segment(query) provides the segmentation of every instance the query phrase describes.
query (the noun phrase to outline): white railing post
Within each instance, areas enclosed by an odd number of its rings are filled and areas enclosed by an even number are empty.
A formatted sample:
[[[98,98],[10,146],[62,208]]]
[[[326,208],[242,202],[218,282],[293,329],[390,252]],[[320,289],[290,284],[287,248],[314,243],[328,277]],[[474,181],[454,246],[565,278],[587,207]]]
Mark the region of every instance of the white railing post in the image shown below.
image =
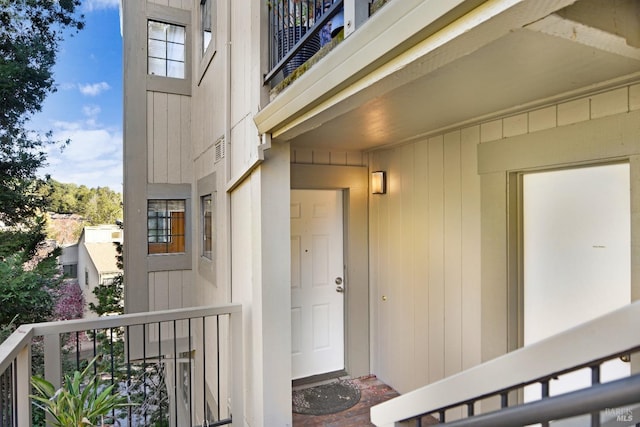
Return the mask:
[[[230,313],[231,332],[230,336],[231,344],[231,379],[230,383],[232,388],[231,401],[231,407],[233,423],[234,426],[244,426],[244,385],[243,368],[244,364],[243,345],[242,310],[237,310]]]
[[[44,373],[45,379],[51,383],[56,389],[61,387],[61,375],[60,334],[44,335]]]
[[[22,426],[31,425],[31,400],[29,396],[31,393],[31,386],[30,382],[31,376],[31,345],[26,345],[19,353],[16,358],[15,367],[15,387],[17,403],[17,417],[18,425]]]
[[[369,11],[369,0],[344,0],[344,37],[346,38],[351,34],[368,19]]]

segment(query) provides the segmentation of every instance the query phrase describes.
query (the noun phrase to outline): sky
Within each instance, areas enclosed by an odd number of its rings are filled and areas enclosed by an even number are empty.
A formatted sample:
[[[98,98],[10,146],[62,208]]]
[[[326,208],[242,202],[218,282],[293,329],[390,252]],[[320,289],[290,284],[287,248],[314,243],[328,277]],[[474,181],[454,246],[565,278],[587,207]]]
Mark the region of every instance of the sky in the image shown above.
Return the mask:
[[[43,132],[52,131],[55,140],[71,140],[62,151],[59,145],[52,145],[47,148],[48,166],[40,170],[40,176],[48,174],[57,181],[91,187],[108,187],[117,192],[122,192],[122,42],[118,4],[118,0],[83,0],[81,13],[85,15],[85,28],[76,34],[68,33],[60,46],[54,71],[54,77],[57,91],[46,98],[41,111],[31,119],[31,128]]]

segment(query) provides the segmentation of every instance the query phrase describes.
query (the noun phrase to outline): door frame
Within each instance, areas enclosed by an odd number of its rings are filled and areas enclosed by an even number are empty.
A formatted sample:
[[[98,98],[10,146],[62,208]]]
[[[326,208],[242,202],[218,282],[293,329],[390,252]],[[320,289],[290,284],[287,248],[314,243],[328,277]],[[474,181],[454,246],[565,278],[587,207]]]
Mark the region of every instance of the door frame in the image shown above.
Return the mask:
[[[337,292],[335,278],[345,278],[345,262],[344,258],[345,242],[344,221],[345,217],[344,200],[344,190],[291,189],[291,197],[292,215],[296,205],[300,208],[297,220],[302,223],[295,227],[291,224],[292,236],[292,273],[294,248],[293,229],[301,238],[300,243],[304,245],[298,248],[299,287],[294,287],[294,279],[292,275],[291,301],[292,311],[292,343],[294,339],[293,331],[295,323],[293,317],[293,307],[303,307],[307,310],[319,303],[329,302],[331,323],[339,316],[339,324],[330,325],[329,341],[331,350],[316,349],[324,354],[320,357],[313,348],[306,347],[311,343],[305,343],[302,337],[314,335],[309,327],[313,328],[313,322],[307,324],[303,319],[311,314],[303,309],[297,323],[301,335],[299,344],[302,348],[300,354],[294,356],[292,344],[292,380],[294,385],[310,383],[319,380],[345,375],[345,314],[346,294]],[[314,266],[305,265],[302,249],[313,245],[311,241],[317,232],[325,232],[332,238],[328,249],[333,255],[329,255],[328,266],[331,271],[326,277],[327,283],[318,288],[308,281],[313,274]],[[317,202],[324,204],[335,203],[323,218],[316,225],[312,211]],[[327,220],[331,223],[320,231],[316,226],[322,227]],[[349,283],[343,281],[342,285],[345,290]],[[331,261],[331,256],[339,253],[339,257],[335,258]],[[298,192],[295,198],[293,192]]]
[[[478,145],[478,170],[481,180],[481,307],[482,311],[481,328],[481,351],[482,361],[487,361],[520,347],[520,273],[518,239],[519,232],[518,211],[518,173],[530,171],[605,164],[615,162],[629,162],[631,179],[631,301],[640,300],[640,211],[640,129],[637,125],[640,111],[616,115],[506,138]]]
[[[344,350],[345,371],[354,378],[370,374],[370,334],[369,301],[368,212],[368,171],[366,167],[304,164],[291,164],[291,189],[324,190],[343,190],[343,234],[345,273],[344,332],[345,341]]]

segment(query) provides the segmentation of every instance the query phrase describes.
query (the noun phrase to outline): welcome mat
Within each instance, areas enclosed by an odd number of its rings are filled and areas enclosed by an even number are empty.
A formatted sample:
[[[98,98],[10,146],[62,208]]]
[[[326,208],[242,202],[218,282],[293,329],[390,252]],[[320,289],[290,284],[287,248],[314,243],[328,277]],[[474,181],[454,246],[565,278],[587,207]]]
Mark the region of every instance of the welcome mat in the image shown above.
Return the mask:
[[[293,390],[293,412],[308,415],[324,415],[339,412],[350,408],[358,403],[360,399],[360,390],[357,384],[349,380],[339,380],[339,381],[299,390]]]

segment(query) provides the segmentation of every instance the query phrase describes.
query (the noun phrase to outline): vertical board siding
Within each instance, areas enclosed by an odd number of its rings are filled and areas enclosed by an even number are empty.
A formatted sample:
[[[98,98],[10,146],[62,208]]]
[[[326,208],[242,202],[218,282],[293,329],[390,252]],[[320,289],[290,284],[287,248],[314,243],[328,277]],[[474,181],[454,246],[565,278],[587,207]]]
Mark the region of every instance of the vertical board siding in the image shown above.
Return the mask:
[[[147,92],[147,118],[146,116],[147,124],[146,126],[147,130],[147,182],[153,182],[153,166],[154,152],[153,154],[154,146],[154,92]]]
[[[370,169],[387,171],[388,194],[370,196],[370,223],[372,307],[374,343],[373,372],[402,393],[469,368],[507,352],[507,293],[500,284],[506,283],[506,269],[483,270],[480,265],[500,265],[507,252],[506,243],[499,239],[481,239],[481,234],[500,236],[506,233],[506,172],[478,175],[478,150],[479,144],[640,109],[640,85],[636,84],[508,117],[500,118],[414,143],[371,152],[363,163],[370,163]],[[326,160],[326,156],[306,148],[292,148],[292,163],[311,163]],[[336,163],[341,156],[332,153],[328,160]]]
[[[480,137],[479,126],[411,144],[374,152],[370,156],[371,170],[386,170],[388,190],[387,195],[371,196],[371,213],[370,218],[372,287],[375,343],[374,372],[402,393],[458,372],[480,361],[480,219],[480,188],[476,162],[476,146]]]
[[[190,0],[149,0],[150,3],[153,3],[165,6],[181,9],[187,10],[191,10],[192,1]]]
[[[167,120],[168,145],[167,164],[167,183],[181,183],[181,178],[180,168],[181,164],[181,148],[182,144],[181,133],[181,120]],[[181,96],[172,94],[169,94],[167,103],[168,117],[173,118],[181,118]]]
[[[156,92],[154,95],[153,138],[153,183],[166,183],[168,178],[167,164],[168,146],[168,94]]]
[[[166,183],[175,184],[191,182],[191,159],[189,146],[191,137],[190,100],[188,96],[178,95],[159,92],[147,92],[147,136],[148,158],[148,183]]]
[[[414,317],[413,313],[417,308],[411,303],[414,299],[414,290],[412,273],[415,256],[413,249],[413,213],[414,185],[413,170],[414,148],[413,144],[398,148],[397,158],[397,168],[391,167],[397,170],[399,178],[392,193],[395,200],[391,202],[397,209],[394,216],[399,218],[398,232],[394,234],[394,251],[399,269],[394,276],[396,280],[393,296],[394,320],[394,329],[406,331],[401,334],[397,334],[398,348],[406,348],[401,360],[397,367],[401,383],[413,383],[413,372],[404,368],[415,364],[414,336],[415,332]]]
[[[192,272],[189,270],[174,270],[170,271],[151,272],[148,277],[149,289],[149,310],[152,311],[172,309],[194,306],[193,297],[190,295],[193,293],[192,284]]]
[[[429,175],[429,248],[427,262],[429,266],[428,282],[429,286],[429,302],[428,306],[429,316],[429,352],[428,356],[429,372],[429,381],[434,382],[444,377],[444,315],[445,311],[444,266],[444,162],[443,137],[436,137],[429,140],[429,153],[427,167]]]
[[[181,96],[180,101],[181,105],[180,109],[181,119],[181,131],[180,135],[181,145],[180,152],[181,164],[179,165],[181,173],[180,175],[179,182],[186,183],[191,182],[194,178],[191,173],[192,161],[191,150],[190,146],[192,129],[191,124],[191,99],[186,96]]]
[[[445,310],[445,346],[444,350],[445,366],[445,377],[461,371],[462,343],[462,283],[461,223],[462,225],[461,212],[462,195],[461,188],[461,171],[460,132],[445,135],[444,142],[444,254]]]
[[[461,230],[462,235],[461,262],[461,273],[462,299],[461,303],[462,317],[462,370],[467,369],[480,363],[481,329],[481,318],[479,301],[481,300],[481,270],[479,253],[481,244],[480,221],[480,178],[477,172],[477,146],[480,140],[479,127],[475,126],[461,131]]]

